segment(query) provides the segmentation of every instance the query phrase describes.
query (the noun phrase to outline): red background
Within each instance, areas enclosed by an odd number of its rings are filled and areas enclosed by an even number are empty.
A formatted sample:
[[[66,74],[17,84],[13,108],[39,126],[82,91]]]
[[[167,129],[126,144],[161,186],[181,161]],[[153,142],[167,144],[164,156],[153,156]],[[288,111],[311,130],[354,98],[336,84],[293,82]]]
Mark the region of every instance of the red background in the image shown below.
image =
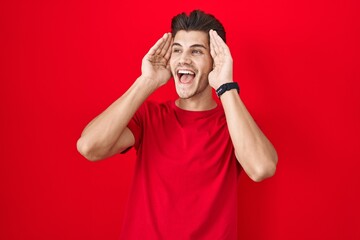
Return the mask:
[[[0,161],[0,239],[8,240],[31,239],[118,239],[135,159],[135,151],[96,163],[89,162],[76,152],[76,141],[85,125],[125,91],[140,73],[141,58],[163,33],[169,31],[171,17],[180,12],[199,8],[218,16],[228,31],[228,41],[234,60],[234,77],[241,86],[241,97],[258,123],[276,147],[279,157],[278,171],[274,177],[261,183],[254,183],[243,173],[239,186],[239,240],[302,239],[360,239],[359,174],[360,97],[358,93],[360,84],[360,49],[359,4],[357,0],[328,1],[324,0],[285,1],[281,0],[237,1],[76,1],[1,1],[0,6],[0,55],[1,152]],[[176,97],[171,82],[150,97],[158,101]]]

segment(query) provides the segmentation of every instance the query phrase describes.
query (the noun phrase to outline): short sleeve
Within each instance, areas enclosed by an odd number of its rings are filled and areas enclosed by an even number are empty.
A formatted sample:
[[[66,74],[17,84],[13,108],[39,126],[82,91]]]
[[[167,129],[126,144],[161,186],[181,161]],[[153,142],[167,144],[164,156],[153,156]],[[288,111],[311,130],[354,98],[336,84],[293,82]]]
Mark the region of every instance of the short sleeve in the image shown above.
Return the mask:
[[[144,102],[137,111],[134,115],[130,121],[127,126],[130,130],[134,136],[135,140],[135,143],[133,147],[134,147],[137,151],[141,142],[144,124],[144,121],[148,107],[148,103],[146,102]],[[127,151],[128,149],[127,150],[123,152],[123,153]]]
[[[141,132],[141,126],[137,120],[136,122],[135,115],[130,121],[127,126],[130,130],[134,136],[135,140],[135,144],[134,145],[135,149],[138,149],[139,144],[140,140]]]

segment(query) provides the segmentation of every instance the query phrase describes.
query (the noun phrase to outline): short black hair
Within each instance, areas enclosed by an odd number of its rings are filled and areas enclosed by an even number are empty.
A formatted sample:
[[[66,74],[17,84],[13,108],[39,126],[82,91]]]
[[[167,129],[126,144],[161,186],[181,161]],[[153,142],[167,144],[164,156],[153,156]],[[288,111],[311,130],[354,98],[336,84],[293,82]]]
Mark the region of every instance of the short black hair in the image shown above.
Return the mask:
[[[225,30],[223,26],[218,19],[217,19],[212,15],[204,12],[200,10],[194,10],[188,15],[184,12],[173,17],[171,24],[171,28],[172,36],[174,37],[178,31],[182,30],[189,31],[202,31],[208,33],[211,29],[216,31],[221,38],[226,42],[226,35]]]

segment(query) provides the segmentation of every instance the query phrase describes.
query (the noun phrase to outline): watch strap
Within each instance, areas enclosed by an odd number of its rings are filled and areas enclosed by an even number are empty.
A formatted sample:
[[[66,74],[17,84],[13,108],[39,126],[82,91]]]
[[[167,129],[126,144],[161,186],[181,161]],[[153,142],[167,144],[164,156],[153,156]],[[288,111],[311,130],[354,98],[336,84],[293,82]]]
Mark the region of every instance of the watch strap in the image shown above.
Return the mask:
[[[239,94],[239,86],[237,82],[230,82],[228,83],[222,84],[216,91],[217,96],[220,98],[221,95],[227,91],[234,89],[236,89]]]

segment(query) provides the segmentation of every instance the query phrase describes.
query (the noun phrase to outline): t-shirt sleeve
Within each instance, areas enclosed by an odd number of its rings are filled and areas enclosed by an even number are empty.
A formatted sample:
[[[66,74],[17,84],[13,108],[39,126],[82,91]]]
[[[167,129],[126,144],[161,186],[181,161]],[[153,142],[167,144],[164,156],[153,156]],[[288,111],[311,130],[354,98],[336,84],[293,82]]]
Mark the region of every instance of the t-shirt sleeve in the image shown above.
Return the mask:
[[[130,121],[127,126],[130,130],[134,136],[135,140],[135,143],[133,147],[137,150],[138,149],[141,142],[144,124],[144,120],[146,112],[148,107],[147,108],[148,103],[146,102],[144,102],[137,111],[134,115]],[[127,152],[131,147],[130,148],[121,153],[123,153]]]
[[[130,121],[127,126],[130,130],[134,136],[135,140],[135,144],[134,145],[135,149],[138,149],[141,133],[141,126],[139,120],[138,122],[135,116],[130,120]]]

